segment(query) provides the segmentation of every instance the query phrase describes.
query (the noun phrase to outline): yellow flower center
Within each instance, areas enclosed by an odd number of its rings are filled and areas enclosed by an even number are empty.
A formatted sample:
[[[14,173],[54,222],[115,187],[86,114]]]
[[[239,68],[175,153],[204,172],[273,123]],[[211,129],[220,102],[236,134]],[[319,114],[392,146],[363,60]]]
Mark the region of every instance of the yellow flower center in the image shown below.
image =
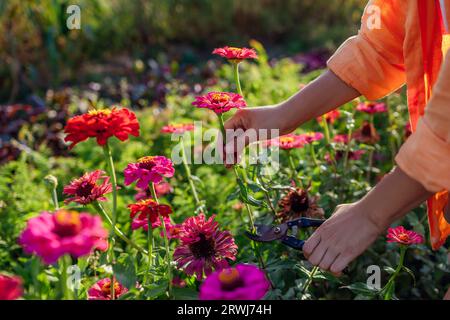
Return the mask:
[[[232,290],[238,287],[242,284],[242,280],[240,276],[239,271],[235,268],[227,268],[229,269],[225,269],[220,272],[218,277],[220,282],[223,289],[228,290]]]
[[[106,295],[112,294],[111,293],[111,281],[104,283],[101,288],[101,291]],[[117,296],[121,292],[119,283],[116,280],[114,283],[114,287],[115,295]]]
[[[74,211],[63,210],[59,210],[54,214],[55,222],[55,233],[62,237],[67,236],[72,236],[76,234],[80,231],[82,226],[80,217],[78,212]]]
[[[295,141],[296,140],[292,137],[280,137],[279,140],[280,138],[280,143],[291,143]]]
[[[242,48],[234,47],[230,47],[228,48],[230,51],[237,52],[241,52],[242,50]]]
[[[107,116],[111,114],[111,110],[107,109],[101,109],[97,110],[96,109],[88,111],[88,114],[92,116]]]
[[[217,103],[224,103],[229,101],[230,99],[229,95],[222,93],[216,93],[212,95],[212,100]]]
[[[146,157],[142,157],[137,160],[138,163],[151,163],[153,161],[154,157],[155,156],[144,156]]]
[[[405,242],[409,241],[409,237],[408,234],[402,233],[397,236],[398,238],[399,239],[404,242]]]

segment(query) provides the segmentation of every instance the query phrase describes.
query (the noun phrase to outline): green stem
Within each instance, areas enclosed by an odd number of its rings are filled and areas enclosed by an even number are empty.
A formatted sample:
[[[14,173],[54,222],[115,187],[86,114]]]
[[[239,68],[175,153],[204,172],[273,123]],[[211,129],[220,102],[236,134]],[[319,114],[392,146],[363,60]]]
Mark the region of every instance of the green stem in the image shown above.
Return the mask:
[[[114,251],[115,237],[116,224],[117,220],[117,179],[115,171],[114,163],[111,150],[107,142],[103,148],[105,157],[109,167],[111,177],[113,197],[112,218],[112,229],[110,243],[110,253],[112,269],[111,282],[111,299],[114,300],[115,296],[114,282],[115,280],[114,273],[115,255]]]
[[[148,254],[147,270],[144,276],[144,284],[148,284],[149,276],[150,274],[151,276],[151,270],[153,263],[153,232],[152,225],[150,217],[148,214],[147,219],[147,226],[148,224],[147,233]]]
[[[309,145],[310,151],[310,153],[313,160],[314,165],[317,167],[319,166],[318,163],[314,147],[312,143]]]
[[[324,132],[327,144],[330,144],[331,140],[330,136],[330,132],[327,120],[326,120],[325,116],[322,116],[322,125],[324,129]]]
[[[54,205],[55,209],[55,210],[59,210],[59,204],[57,194],[56,188],[52,188],[52,201]]]
[[[386,285],[386,286],[380,291],[385,293],[384,296],[384,300],[391,300],[393,292],[390,289],[395,282],[395,280],[403,268],[404,266],[404,260],[407,249],[407,246],[402,245],[400,248],[400,256],[399,263],[393,274],[391,276]]]
[[[302,290],[302,294],[305,294],[309,288],[312,283],[313,279],[313,278],[319,269],[319,267],[318,266],[314,266],[311,271],[307,280]]]
[[[116,226],[115,228],[115,232],[118,237],[131,246],[139,251],[144,254],[148,254],[148,252],[138,245],[135,242],[130,239]],[[93,206],[100,215],[106,220],[108,224],[112,227],[113,224],[111,218],[100,203],[98,202],[93,202],[92,204]]]
[[[63,300],[71,300],[71,294],[67,285],[68,278],[67,275],[67,271],[70,264],[70,260],[71,260],[70,256],[66,255],[64,255],[59,259],[60,275],[61,295]]]
[[[235,62],[231,64],[233,64],[233,68],[234,78],[238,94],[242,96],[243,98],[243,93],[241,87],[239,76],[239,63],[235,63]]]
[[[300,178],[298,178],[297,170],[296,169],[291,152],[292,151],[288,150],[288,158],[289,164],[291,171],[291,176],[294,181],[302,188],[303,188],[303,184]]]
[[[169,298],[171,297],[172,285],[171,264],[171,259],[169,243],[166,227],[164,220],[162,216],[160,216],[161,225],[163,226],[164,237],[166,254],[167,271],[168,283],[168,292]],[[154,183],[151,183],[150,188],[153,199],[155,200],[157,204],[159,204],[159,200],[156,193],[154,185]]]
[[[188,180],[194,199],[197,206],[198,207],[200,207],[202,203],[201,202],[198,195],[192,176],[190,168],[188,164],[187,159],[185,152],[185,145],[183,137],[180,138],[181,146],[182,160],[183,164]]]

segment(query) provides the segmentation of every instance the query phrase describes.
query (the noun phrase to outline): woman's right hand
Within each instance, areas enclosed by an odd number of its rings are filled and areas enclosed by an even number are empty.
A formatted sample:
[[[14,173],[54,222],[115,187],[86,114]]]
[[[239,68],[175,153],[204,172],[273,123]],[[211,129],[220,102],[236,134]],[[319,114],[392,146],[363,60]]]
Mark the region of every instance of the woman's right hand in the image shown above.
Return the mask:
[[[225,122],[225,129],[228,130],[233,130],[234,135],[228,136],[225,146],[225,154],[228,159],[234,159],[235,162],[239,162],[239,160],[244,148],[250,143],[255,142],[254,140],[264,140],[274,138],[280,135],[286,134],[294,130],[295,128],[290,129],[285,126],[288,122],[283,116],[281,105],[273,105],[275,106],[255,107],[250,107],[238,110],[230,119]],[[231,134],[227,131],[227,135]]]

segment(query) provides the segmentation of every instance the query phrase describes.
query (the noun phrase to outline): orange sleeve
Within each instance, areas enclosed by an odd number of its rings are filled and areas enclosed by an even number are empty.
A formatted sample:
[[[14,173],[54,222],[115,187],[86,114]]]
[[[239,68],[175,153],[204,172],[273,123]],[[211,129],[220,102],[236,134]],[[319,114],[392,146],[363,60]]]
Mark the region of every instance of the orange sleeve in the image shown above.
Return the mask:
[[[444,190],[450,190],[450,52],[448,52],[437,81],[434,87],[432,96],[425,110],[424,116],[420,119],[416,130],[408,139],[402,147],[396,157],[396,162],[403,171],[416,180],[421,182],[427,190],[434,192],[438,192]]]
[[[327,63],[329,69],[350,86],[370,100],[376,100],[394,91],[403,85],[406,79],[403,55],[404,30],[408,1],[386,0],[371,0],[366,7],[362,19],[359,34],[345,41]]]

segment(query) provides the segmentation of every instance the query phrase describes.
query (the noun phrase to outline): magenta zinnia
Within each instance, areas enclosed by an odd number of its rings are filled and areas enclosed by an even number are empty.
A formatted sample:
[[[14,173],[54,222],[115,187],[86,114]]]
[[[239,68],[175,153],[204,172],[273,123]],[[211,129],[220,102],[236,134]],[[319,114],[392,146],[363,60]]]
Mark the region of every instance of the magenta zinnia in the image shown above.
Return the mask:
[[[227,267],[228,263],[226,259],[235,260],[237,252],[237,246],[229,231],[221,231],[218,227],[218,223],[214,221],[214,214],[207,221],[203,213],[199,215],[187,218],[181,226],[179,238],[182,244],[176,248],[173,256],[179,268],[184,269],[188,275],[196,275],[197,279],[201,279],[205,275],[209,275],[213,270],[220,269]]]
[[[165,181],[161,181],[160,183],[154,185],[155,189],[156,195],[158,198],[173,192],[173,188],[169,183]],[[138,192],[135,196],[135,200],[137,201],[145,199],[152,198],[152,195],[150,190],[148,187],[145,189],[135,188],[139,191]]]
[[[238,264],[236,267],[223,269],[215,272],[208,276],[200,287],[199,300],[258,300],[263,298],[269,289],[270,284],[263,271],[256,266],[243,264]]]
[[[133,182],[137,180],[137,187],[142,189],[146,189],[150,182],[157,184],[161,182],[164,177],[172,177],[175,171],[171,160],[163,156],[148,156],[141,158],[135,163],[130,163],[124,171],[125,185],[129,185]]]
[[[302,135],[288,134],[266,141],[265,145],[270,146],[276,146],[282,149],[287,150],[295,148],[302,148],[305,144],[305,140],[303,136]]]
[[[258,59],[257,54],[255,50],[250,48],[242,48],[226,46],[225,47],[219,48],[214,49],[212,53],[223,57],[231,61],[231,62],[238,63],[245,59]]]
[[[88,291],[88,300],[111,300],[111,278],[105,278],[96,282]],[[117,299],[129,290],[121,284],[115,280],[114,283],[114,297]]]
[[[324,136],[322,133],[318,132],[309,132],[307,133],[302,134],[299,136],[303,138],[304,143],[309,144],[313,142],[321,140]]]
[[[399,226],[394,228],[390,228],[389,227],[387,236],[388,240],[387,242],[391,242],[398,243],[404,245],[421,244],[424,240],[423,236],[420,234],[413,231],[407,230],[402,226]]]
[[[199,108],[206,108],[211,110],[218,114],[226,112],[234,108],[240,109],[246,107],[247,105],[244,99],[241,95],[233,93],[225,92],[210,92],[205,95],[201,96],[197,96],[192,104],[193,105]]]
[[[23,292],[22,283],[22,279],[19,277],[15,276],[11,276],[3,274],[0,274],[0,300],[15,300],[21,297]]]
[[[362,102],[358,104],[356,108],[359,111],[364,112],[369,114],[382,113],[387,112],[387,109],[386,104],[382,103],[372,102]]]
[[[25,229],[20,236],[19,242],[27,253],[32,253],[38,255],[46,264],[51,264],[57,261],[59,257],[68,254],[74,257],[85,256],[91,254],[94,249],[106,250],[108,246],[107,240],[108,232],[102,225],[100,217],[91,215],[87,213],[79,213],[75,211],[59,210],[52,214],[48,212],[42,212],[39,216],[29,219]]]
[[[108,181],[110,180],[104,171],[100,170],[95,170],[95,171],[86,173],[81,177],[72,181],[69,185],[65,186],[62,193],[74,196],[65,200],[65,203],[74,202],[85,205],[90,203],[94,201],[106,201],[105,194],[112,192],[112,184]],[[100,179],[101,183],[97,184]]]

